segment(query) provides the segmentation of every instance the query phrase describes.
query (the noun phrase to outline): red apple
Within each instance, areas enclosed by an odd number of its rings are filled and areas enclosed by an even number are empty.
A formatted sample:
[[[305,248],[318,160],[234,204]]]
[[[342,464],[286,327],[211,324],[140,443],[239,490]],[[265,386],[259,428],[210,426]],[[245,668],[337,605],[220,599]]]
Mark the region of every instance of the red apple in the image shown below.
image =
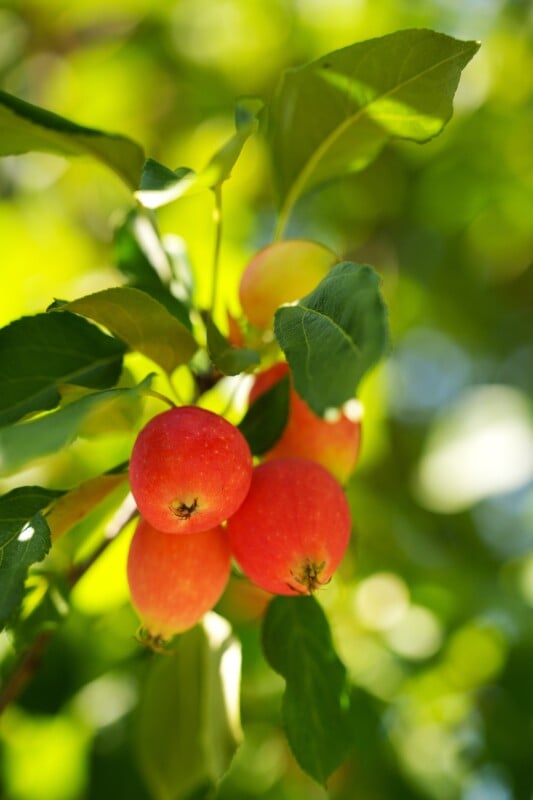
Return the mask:
[[[272,593],[288,595],[309,594],[328,581],[340,563],[348,545],[351,528],[349,507],[341,486],[322,466],[306,459],[285,458],[269,461],[254,468],[250,489],[244,502],[227,523],[228,539],[232,554],[247,577],[260,587]]]
[[[170,536],[153,528],[146,520],[140,519],[131,543],[128,558],[127,571],[132,603],[142,621],[145,630],[153,640],[166,640],[196,624],[206,612],[214,606],[223,592],[230,574],[230,552],[225,531],[221,526],[189,536]]]
[[[140,512],[157,530],[173,533],[192,533],[214,527],[234,513],[245,497],[251,480],[252,458],[248,444],[238,429],[218,414],[193,406],[184,406],[166,411],[153,418],[140,432],[132,450],[129,473],[131,489]]]
[[[294,389],[291,382],[289,401],[289,414],[286,426],[281,437],[265,456],[265,460],[283,457],[302,457],[315,461],[325,467],[343,484],[354,470],[359,454],[361,437],[361,420],[351,420],[343,411],[335,421],[329,421],[316,415]],[[262,394],[270,388],[290,371],[286,362],[278,362],[257,376],[250,392],[249,400],[251,404]]]

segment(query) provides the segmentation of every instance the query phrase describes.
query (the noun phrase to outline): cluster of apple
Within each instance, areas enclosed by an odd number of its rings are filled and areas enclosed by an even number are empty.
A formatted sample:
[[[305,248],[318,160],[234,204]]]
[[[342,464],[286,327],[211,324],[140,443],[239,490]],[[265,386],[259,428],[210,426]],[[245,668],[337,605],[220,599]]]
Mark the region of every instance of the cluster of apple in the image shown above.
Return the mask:
[[[130,486],[141,516],[129,549],[128,577],[132,601],[142,621],[145,633],[151,640],[165,640],[195,624],[219,599],[229,578],[232,556],[248,579],[271,593],[289,595],[308,594],[329,581],[346,551],[351,531],[350,511],[341,485],[355,467],[360,444],[360,422],[341,413],[334,422],[316,416],[290,385],[288,422],[280,439],[255,467],[249,447],[241,432],[224,417],[196,406],[175,407],[153,418],[138,435],[130,459]],[[273,245],[257,254],[244,272],[240,288],[241,305],[251,323],[262,329],[269,327],[275,308],[311,290],[332,265],[335,256],[317,243],[289,241]],[[290,371],[286,363],[280,361],[257,375],[250,394],[250,404]]]

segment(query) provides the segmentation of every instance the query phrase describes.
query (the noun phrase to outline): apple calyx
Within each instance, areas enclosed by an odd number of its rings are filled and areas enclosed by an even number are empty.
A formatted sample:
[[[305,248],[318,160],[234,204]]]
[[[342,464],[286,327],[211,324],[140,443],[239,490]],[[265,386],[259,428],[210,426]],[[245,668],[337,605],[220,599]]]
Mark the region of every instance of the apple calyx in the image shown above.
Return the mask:
[[[300,565],[297,571],[291,570],[291,576],[298,585],[298,588],[288,583],[288,587],[301,594],[312,594],[319,588],[328,584],[331,580],[331,576],[325,581],[320,581],[320,576],[326,565],[325,560],[318,564],[310,559],[305,559]]]
[[[198,498],[194,498],[193,502],[189,504],[181,500],[175,500],[169,505],[169,509],[175,517],[181,520],[189,520],[198,509]]]

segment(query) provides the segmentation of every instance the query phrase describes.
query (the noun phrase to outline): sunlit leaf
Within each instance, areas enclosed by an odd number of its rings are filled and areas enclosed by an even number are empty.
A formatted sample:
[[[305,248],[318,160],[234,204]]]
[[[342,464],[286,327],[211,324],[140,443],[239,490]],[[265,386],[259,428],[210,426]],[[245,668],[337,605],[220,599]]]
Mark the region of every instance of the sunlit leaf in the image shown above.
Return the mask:
[[[68,156],[77,155],[89,155],[97,159],[111,169],[133,190],[138,186],[144,159],[143,149],[132,140],[122,135],[108,133],[79,125],[56,114],[0,91],[0,156],[14,155],[36,151],[46,152]]]
[[[262,101],[254,98],[243,99],[237,106],[235,116],[236,132],[213,156],[204,169],[197,173],[185,167],[180,167],[174,171],[152,159],[147,160],[144,167],[139,190],[136,194],[137,199],[147,208],[157,208],[192,192],[208,188],[212,189],[218,187],[228,179],[246,141],[258,128],[258,116],[263,107]]]
[[[23,587],[29,566],[45,557],[50,547],[50,533],[48,525],[41,512],[49,506],[62,493],[35,486],[27,486],[15,489],[0,498],[0,627],[4,626],[9,617],[21,601],[23,594]]]
[[[452,115],[452,102],[462,70],[478,49],[479,43],[460,41],[434,31],[420,29],[400,31],[349,46],[331,53],[311,63],[285,72],[270,112],[270,144],[280,200],[285,209],[292,207],[299,197],[325,182],[362,169],[372,160],[391,136],[423,142],[437,135]]]
[[[120,374],[125,347],[123,343],[105,334],[94,325],[74,314],[73,313],[43,313],[19,319],[0,330],[0,426],[18,420],[29,412],[52,409],[58,404],[60,396],[57,388],[59,384],[73,384],[101,390],[115,384]]]
[[[151,359],[169,374],[178,366],[187,362],[197,349],[197,345],[190,332],[155,299],[139,289],[128,287],[116,287],[101,291],[73,301],[66,305],[68,309],[91,319],[106,327],[128,345],[132,350],[137,351]]]
[[[289,376],[285,375],[270,388],[261,394],[250,407],[238,427],[246,439],[253,455],[262,455],[272,448],[283,432],[287,423],[289,412],[289,395],[290,385]]]
[[[122,273],[127,279],[130,286],[144,291],[160,303],[190,331],[192,327],[189,312],[192,276],[188,273],[183,276],[183,269],[176,275],[175,255],[166,251],[155,227],[145,215],[134,212],[130,212],[123,223],[115,230],[114,243],[115,262]]]
[[[339,659],[332,643],[329,625],[322,609],[313,597],[290,598],[278,596],[272,600],[267,610],[263,625],[263,645],[266,657],[273,669],[283,676],[286,682],[282,712],[289,744],[300,766],[318,782],[324,783],[331,774],[345,759],[352,745],[352,736],[349,706],[349,694],[345,667]]]
[[[259,363],[260,359],[256,351],[251,349],[234,347],[222,334],[212,320],[210,316],[206,316],[205,321],[207,336],[207,345],[210,357],[216,367],[225,375],[236,375]]]
[[[84,432],[84,426],[90,427],[92,415],[105,411],[109,414],[114,414],[114,404],[134,402],[148,389],[151,381],[151,376],[134,388],[115,389],[89,394],[52,413],[7,427],[0,429],[0,474],[11,474],[28,462],[55,453],[71,443]]]
[[[240,649],[227,622],[217,615],[210,613],[204,619],[203,623],[183,634],[173,644],[175,652],[171,655],[156,656],[143,686],[138,719],[138,751],[141,768],[154,800],[185,800],[192,797],[204,797],[216,784],[228,768],[241,738],[238,707],[240,672]]]
[[[294,305],[282,307],[275,313],[275,335],[289,362],[296,390],[316,413],[322,415],[329,408],[336,408],[352,398],[362,377],[385,353],[388,341],[388,330],[386,309],[379,291],[379,277],[370,266],[341,262],[322,280],[315,290]]]

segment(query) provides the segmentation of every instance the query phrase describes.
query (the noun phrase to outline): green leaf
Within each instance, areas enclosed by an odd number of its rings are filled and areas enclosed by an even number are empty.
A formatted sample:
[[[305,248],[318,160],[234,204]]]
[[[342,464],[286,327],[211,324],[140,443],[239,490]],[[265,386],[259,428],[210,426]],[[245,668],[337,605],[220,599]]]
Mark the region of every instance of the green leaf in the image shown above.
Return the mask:
[[[33,563],[41,561],[46,555],[50,547],[50,532],[46,521],[41,512],[53,502],[62,493],[35,486],[28,486],[15,489],[0,498],[0,627],[3,627],[10,616],[22,600],[24,583],[28,569]]]
[[[154,209],[178,199],[191,191],[203,189],[198,179],[198,174],[189,168],[183,167],[178,168],[174,171],[151,158],[146,160],[144,165],[139,188],[135,195],[138,201],[146,208]]]
[[[352,745],[352,735],[349,706],[349,694],[345,667],[339,659],[332,643],[329,625],[322,609],[313,597],[288,598],[279,596],[270,601],[263,623],[263,648],[268,662],[286,681],[282,710],[284,724],[291,749],[302,769],[318,782],[324,783],[331,774],[345,759]]]
[[[156,300],[141,290],[129,287],[116,287],[94,293],[71,302],[66,306],[69,310],[87,317],[106,327],[127,344],[132,350],[140,352],[151,359],[169,374],[178,366],[187,362],[197,349],[197,344],[189,331]]]
[[[323,415],[328,408],[337,408],[353,397],[360,381],[366,372],[377,363],[384,354],[388,343],[388,329],[386,309],[379,291],[379,277],[370,266],[341,261],[334,267],[312,292],[293,306],[283,306],[276,311],[274,328],[276,337],[287,358],[292,372],[295,389],[318,415]]]
[[[15,155],[35,151],[48,152],[66,156],[79,155],[89,155],[97,159],[115,172],[131,189],[136,189],[139,183],[144,157],[142,147],[127,137],[82,126],[49,111],[26,102],[0,90],[0,128],[2,132],[0,139],[0,156]]]
[[[204,169],[197,173],[185,167],[180,167],[174,171],[152,159],[148,159],[145,163],[139,190],[135,194],[141,204],[148,208],[154,209],[173,201],[189,193],[207,188],[215,189],[228,179],[247,139],[257,130],[259,114],[263,107],[263,102],[255,98],[245,98],[237,105],[235,118],[236,132],[213,156]]]
[[[281,436],[287,423],[289,412],[289,397],[290,383],[289,376],[285,375],[272,387],[260,395],[250,407],[238,427],[246,439],[253,455],[261,456],[272,448]]]
[[[192,279],[190,275],[174,275],[174,256],[166,251],[152,222],[143,214],[130,212],[123,223],[115,230],[114,245],[115,260],[118,267],[130,285],[147,293],[160,303],[190,331],[192,328],[187,301],[190,300],[191,285]],[[176,291],[180,292],[181,299],[175,296]]]
[[[29,462],[56,452],[69,444],[91,427],[92,419],[96,415],[108,414],[111,418],[116,412],[116,404],[135,402],[149,387],[153,376],[149,376],[135,388],[115,389],[89,394],[52,413],[7,427],[0,429],[0,475],[11,474]]]
[[[423,142],[439,134],[453,113],[452,101],[463,69],[479,48],[478,42],[460,41],[434,31],[421,29],[400,31],[343,48],[304,66],[287,71],[281,81],[270,113],[270,147],[284,216],[303,194],[328,181],[362,169],[377,155],[389,138],[396,137]]]
[[[0,330],[0,425],[6,425],[33,411],[50,410],[58,404],[60,396],[57,388],[59,384],[73,384],[98,389],[107,388],[117,382],[122,366],[122,357],[125,350],[123,343],[105,334],[94,325],[73,313],[44,313],[19,319]]]
[[[259,355],[255,350],[244,348],[239,348],[232,346],[228,340],[223,336],[209,315],[205,316],[205,322],[207,337],[207,346],[211,360],[216,367],[225,375],[236,375],[259,363],[260,359]]]
[[[235,117],[236,133],[211,159],[199,177],[201,182],[211,188],[219,187],[224,182],[230,178],[232,170],[240,155],[246,141],[258,128],[258,116],[263,108],[263,102],[255,98],[245,98],[237,105]]]
[[[201,623],[175,640],[173,654],[154,657],[150,671],[144,683],[139,709],[137,742],[140,766],[154,800],[182,800],[193,797],[204,797],[228,769],[241,738],[238,708],[240,669],[240,649],[227,621],[210,612]]]

